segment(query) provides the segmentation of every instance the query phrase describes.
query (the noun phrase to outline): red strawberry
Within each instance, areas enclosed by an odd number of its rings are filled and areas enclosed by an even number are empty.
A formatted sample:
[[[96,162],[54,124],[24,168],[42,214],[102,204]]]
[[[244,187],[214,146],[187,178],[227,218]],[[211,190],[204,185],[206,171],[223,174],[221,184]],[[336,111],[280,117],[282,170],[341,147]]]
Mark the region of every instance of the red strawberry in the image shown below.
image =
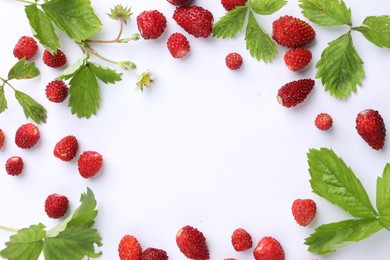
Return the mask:
[[[176,237],[176,242],[180,250],[186,257],[190,259],[203,260],[209,260],[209,251],[206,242],[206,240],[202,232],[195,228],[187,225],[182,228],[177,232]]]
[[[333,124],[333,122],[332,118],[329,114],[325,113],[321,113],[317,115],[315,119],[315,124],[318,129],[323,130],[327,130],[331,128]]]
[[[298,71],[304,69],[310,62],[312,58],[312,54],[310,50],[302,48],[296,48],[286,52],[285,56],[284,54],[284,59],[285,63],[290,70],[294,71]]]
[[[311,25],[304,21],[298,18],[286,15],[281,17],[273,22],[273,29],[272,36],[275,41],[280,45],[290,48],[295,48],[304,46],[311,43],[314,39],[316,34],[314,30]]]
[[[278,91],[277,99],[279,103],[283,106],[288,107],[293,107],[301,103],[305,100],[312,90],[314,86],[315,82],[314,80],[310,79],[300,79],[302,80],[293,81],[286,84],[281,87]]]
[[[230,11],[234,9],[237,6],[244,6],[246,4],[247,0],[221,0],[221,3],[223,7],[224,7],[226,11]]]
[[[45,90],[46,96],[49,101],[57,103],[60,103],[64,101],[68,95],[68,88],[63,80],[55,80],[48,83]]]
[[[160,12],[156,10],[151,10],[149,11],[144,11],[137,16],[137,23],[138,29],[141,35],[144,39],[155,39],[161,36],[165,29],[167,24],[167,21],[164,15]]]
[[[202,37],[206,38],[210,36],[212,32],[212,27],[213,17],[212,13],[208,10],[196,5],[189,6],[179,7],[174,11],[173,18],[177,23],[180,26],[188,33],[192,35],[197,38]]]
[[[14,157],[10,157],[6,162],[6,166],[5,164],[6,171],[9,175],[16,176],[21,174],[23,170],[24,164],[22,158],[17,156],[12,156]]]
[[[193,1],[191,0],[166,0],[173,5],[177,6],[181,6],[188,5]]]
[[[38,47],[37,43],[33,37],[27,36],[22,36],[18,41],[13,50],[13,52],[14,56],[18,59],[26,58],[26,60],[28,60],[32,58],[37,53]]]
[[[70,161],[76,156],[78,148],[78,142],[75,136],[69,135],[64,137],[58,142],[56,144],[53,151],[54,156],[62,160],[67,162]]]
[[[244,251],[252,247],[252,238],[250,234],[244,229],[243,228],[239,228],[235,230],[232,235],[231,240],[233,246],[236,251]]]
[[[118,250],[120,260],[141,260],[142,254],[142,249],[140,244],[137,239],[133,236],[129,235],[124,235],[120,241],[119,243]]]
[[[297,223],[301,226],[306,226],[310,224],[314,218],[316,214],[317,208],[316,209],[316,204],[313,200],[309,199],[297,199],[293,202],[292,207],[292,213]]]
[[[373,149],[378,150],[383,149],[386,135],[386,131],[383,119],[379,112],[375,110],[371,109],[366,109],[358,114],[356,120],[356,128],[358,133]]]
[[[225,58],[225,63],[228,68],[232,70],[236,70],[240,69],[243,62],[242,56],[240,54],[233,52],[231,53],[229,53]]]
[[[55,193],[48,196],[45,201],[45,211],[49,218],[59,218],[63,217],[66,213],[68,209],[69,205],[69,201],[67,197],[63,195],[60,195]]]
[[[16,132],[15,137],[15,142],[18,147],[24,149],[28,149],[33,147],[38,141],[40,137],[40,133],[38,127],[31,123],[27,123],[19,127]]]
[[[51,53],[47,50],[44,51],[43,58],[43,62],[48,66],[54,68],[59,68],[63,66],[67,63],[67,59],[65,55],[62,51],[58,49],[56,54],[53,54]]]
[[[167,254],[164,250],[160,249],[152,248],[147,248],[142,254],[142,260],[166,260],[168,259],[168,255]]]
[[[4,135],[4,131],[3,133],[2,129],[0,129],[0,149],[4,146],[5,136]]]
[[[261,239],[254,250],[253,254],[255,259],[258,260],[284,260],[285,256],[284,251],[281,245],[275,238],[268,236],[266,236]]]
[[[89,178],[95,176],[100,170],[102,166],[103,160],[103,159],[102,155],[97,152],[93,151],[84,151],[80,156],[78,160],[78,169],[81,176],[85,178]]]
[[[179,33],[174,33],[168,38],[167,43],[167,47],[173,58],[183,58],[190,50],[190,45],[187,39],[183,34]]]

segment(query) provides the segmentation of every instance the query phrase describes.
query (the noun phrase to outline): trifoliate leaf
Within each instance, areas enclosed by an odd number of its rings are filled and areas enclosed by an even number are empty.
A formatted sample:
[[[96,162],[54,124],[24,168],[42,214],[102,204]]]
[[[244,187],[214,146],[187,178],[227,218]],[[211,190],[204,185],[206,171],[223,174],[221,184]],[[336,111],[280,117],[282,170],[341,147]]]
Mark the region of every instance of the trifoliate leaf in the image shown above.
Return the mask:
[[[303,15],[309,20],[322,26],[330,26],[351,25],[351,11],[346,5],[343,0],[325,0],[327,1],[319,0],[299,0],[300,4],[299,5],[302,9]]]
[[[390,48],[390,17],[387,15],[380,16],[370,16],[365,19],[362,26],[353,28],[353,29],[362,33],[365,37],[365,38],[379,47],[384,48]]]
[[[335,223],[328,224],[322,225],[315,229],[315,232],[305,239],[305,244],[309,246],[308,251],[318,254],[327,254],[335,252],[338,247],[346,245],[347,243],[360,241],[368,237],[377,232],[383,228],[379,223],[378,219],[374,218],[369,219],[347,220]]]
[[[286,0],[250,0],[247,2],[247,6],[251,8],[255,13],[263,15],[269,15],[274,13],[282,8],[287,2]]]
[[[7,105],[7,101],[5,96],[4,87],[2,86],[0,86],[0,113],[4,112],[8,107]]]
[[[16,80],[25,79],[30,79],[38,76],[40,73],[39,69],[36,67],[34,62],[27,62],[25,58],[22,58],[11,68],[8,74],[8,79],[18,79]]]
[[[321,58],[316,65],[318,69],[316,77],[321,79],[322,83],[325,87],[325,90],[330,92],[330,94],[338,98],[347,98],[352,92],[356,92],[357,88],[357,85],[361,85],[364,75],[363,62],[354,48],[353,41],[349,31],[337,39],[329,43],[329,45],[322,53]]]
[[[230,11],[220,18],[214,26],[213,29],[213,37],[222,38],[232,38],[236,36],[239,32],[241,32],[244,26],[245,18],[247,13],[247,9],[249,9],[245,6],[237,6],[237,7]]]
[[[84,53],[82,57],[79,59],[72,65],[66,68],[56,79],[59,80],[66,80],[71,78],[79,69],[85,65],[90,56],[91,55],[87,52],[85,53]]]
[[[101,29],[102,24],[100,20],[96,15],[91,5],[90,0],[51,0],[41,5],[42,9],[46,13],[59,29],[63,31],[72,39],[76,41],[80,42],[87,39],[92,36]]]
[[[276,44],[269,34],[259,25],[255,18],[253,13],[249,11],[248,23],[246,29],[245,39],[246,41],[246,47],[249,51],[252,57],[256,58],[258,60],[262,60],[266,62],[270,61],[276,56],[277,50]]]
[[[42,11],[38,8],[36,4],[26,5],[25,12],[29,21],[30,25],[33,30],[33,34],[46,49],[53,53],[55,53],[60,46],[60,42],[54,27],[51,21],[47,15]]]
[[[377,186],[376,203],[379,213],[379,218],[378,218],[381,225],[387,229],[390,230],[390,164],[387,164],[384,169],[382,177],[378,177],[377,182]]]
[[[118,73],[114,70],[107,68],[95,63],[89,63],[91,69],[95,75],[97,77],[102,81],[107,84],[109,83],[114,84],[118,81],[121,81],[121,73]]]
[[[31,260],[37,259],[41,253],[43,248],[43,240],[46,236],[45,227],[42,223],[37,225],[32,225],[28,228],[24,228],[19,230],[16,234],[11,236],[9,241],[5,243],[7,247],[0,252],[0,256],[5,259]]]
[[[88,63],[81,67],[73,76],[69,83],[70,86],[69,91],[69,105],[71,108],[71,113],[76,115],[80,118],[84,117],[89,118],[93,115],[95,115],[100,103],[100,99],[99,86],[95,75],[91,69]]]
[[[310,183],[314,193],[341,207],[347,212],[349,212],[352,216],[360,218],[373,218],[378,215],[371,203],[367,193],[359,180],[350,168],[346,165],[344,161],[335,154],[332,150],[324,148],[319,149],[321,150],[311,149],[307,155],[308,158],[309,170],[311,177]]]
[[[30,118],[35,122],[39,124],[39,123],[44,122],[45,124],[47,117],[47,112],[45,108],[40,104],[28,95],[24,93],[17,90],[15,90],[15,96],[19,103],[22,107],[26,118]]]

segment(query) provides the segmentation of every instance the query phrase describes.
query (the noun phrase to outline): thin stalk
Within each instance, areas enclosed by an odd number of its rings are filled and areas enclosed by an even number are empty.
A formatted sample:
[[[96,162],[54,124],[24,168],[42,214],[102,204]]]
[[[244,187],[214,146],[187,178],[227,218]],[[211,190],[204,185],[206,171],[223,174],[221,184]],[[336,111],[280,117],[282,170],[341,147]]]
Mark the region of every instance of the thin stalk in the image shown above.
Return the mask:
[[[85,40],[85,42],[94,43],[121,43],[121,39],[120,38],[123,32],[123,18],[121,17],[119,18],[120,26],[119,32],[116,38],[112,40],[101,40],[89,39]]]
[[[0,225],[0,229],[1,229],[13,232],[17,232],[19,229],[14,228],[6,226]]]

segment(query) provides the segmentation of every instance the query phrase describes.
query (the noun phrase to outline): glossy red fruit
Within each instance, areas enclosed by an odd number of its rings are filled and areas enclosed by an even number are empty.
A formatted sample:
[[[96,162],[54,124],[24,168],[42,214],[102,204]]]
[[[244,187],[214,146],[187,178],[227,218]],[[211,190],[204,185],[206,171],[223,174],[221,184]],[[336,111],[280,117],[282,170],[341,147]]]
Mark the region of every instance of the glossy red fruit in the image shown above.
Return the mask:
[[[1,150],[4,145],[5,139],[4,131],[3,133],[2,129],[0,129],[0,148]]]
[[[52,68],[58,68],[62,67],[67,63],[67,59],[65,54],[60,50],[58,48],[57,53],[53,54],[51,53],[47,50],[44,51],[43,56],[43,63]]]
[[[362,111],[357,115],[356,122],[356,129],[358,133],[363,139],[365,141],[370,145],[373,149],[378,150],[382,149],[384,146],[386,134],[386,130],[383,118],[377,110],[367,109]]]
[[[233,52],[231,53],[229,53],[225,58],[225,63],[228,68],[232,70],[237,70],[241,68],[243,61],[243,59],[241,55],[237,53]]]
[[[302,48],[296,48],[286,52],[284,56],[284,60],[286,65],[290,70],[294,71],[298,71],[303,69],[307,67],[307,66],[310,62],[312,58],[312,54],[310,50]]]
[[[158,38],[162,35],[165,30],[167,23],[166,17],[165,17],[163,13],[162,13],[157,10],[151,10],[147,11],[144,11],[137,16],[137,24],[140,34],[143,38],[147,40],[150,39],[156,39]]]
[[[5,167],[7,174],[14,176],[17,176],[21,174],[23,170],[24,164],[22,158],[18,156],[11,156],[6,162]]]
[[[177,232],[176,237],[176,242],[180,250],[188,259],[206,260],[210,259],[208,247],[206,243],[206,239],[201,231],[191,226],[186,225]]]
[[[255,260],[284,260],[285,258],[285,254],[283,249],[281,245],[275,238],[268,236],[266,236],[261,239],[258,243],[253,253]]]
[[[78,163],[78,169],[81,176],[85,178],[89,178],[93,177],[99,172],[101,168],[103,163],[103,159],[102,155],[97,152],[93,151],[85,151],[79,156]]]
[[[68,209],[69,205],[69,201],[67,197],[66,196],[54,193],[48,196],[45,201],[45,211],[48,216],[48,217],[56,219],[59,218],[63,217],[66,213]]]
[[[293,202],[292,207],[292,212],[293,216],[297,223],[301,226],[306,226],[310,224],[313,220],[315,216],[317,211],[316,204],[312,199],[297,199]]]
[[[118,247],[118,251],[120,260],[141,260],[142,258],[142,250],[141,246],[136,237],[135,237],[131,235],[124,235],[120,241]]]
[[[230,11],[234,9],[235,7],[240,6],[244,6],[246,4],[247,0],[221,0],[221,3],[223,7],[224,7],[226,11]]]
[[[68,162],[72,160],[76,155],[78,150],[78,142],[75,136],[71,135],[69,135],[64,137],[59,141],[56,144],[53,151],[54,156],[64,161]]]
[[[244,251],[251,248],[253,244],[251,235],[244,229],[243,228],[239,228],[235,230],[234,231],[231,237],[231,241],[233,246],[236,251]]]
[[[14,56],[18,59],[26,58],[26,60],[28,60],[35,56],[38,50],[38,46],[37,43],[33,37],[27,36],[22,36],[18,41],[13,50],[13,52]]]
[[[46,96],[49,101],[56,103],[60,103],[64,101],[68,95],[68,88],[64,81],[60,80],[55,80],[48,83],[45,89]]]
[[[332,127],[333,123],[333,119],[332,118],[329,114],[325,113],[321,113],[317,115],[315,119],[315,124],[317,128],[324,131],[328,130]]]
[[[206,38],[210,36],[212,32],[213,22],[213,17],[212,13],[208,10],[200,6],[194,5],[189,6],[179,7],[174,11],[173,18],[177,24],[183,28],[186,32],[192,35],[197,38],[201,37]]]
[[[187,55],[187,54],[190,50],[190,46],[189,42],[185,36],[182,34],[178,32],[174,33],[168,38],[167,43],[167,47],[172,57],[180,59]]]
[[[315,81],[311,79],[300,79],[302,80],[293,81],[286,84],[281,87],[278,91],[277,100],[281,105],[290,108],[288,107],[293,107],[301,103],[305,100],[312,90],[315,84]]]
[[[29,149],[36,145],[40,138],[40,134],[39,130],[37,126],[31,123],[27,123],[19,127],[16,132],[15,137],[15,144],[20,148],[25,149]]]
[[[142,254],[142,260],[168,260],[168,255],[167,255],[166,251],[165,251],[161,249],[154,248],[148,247]]]
[[[166,0],[173,5],[178,6],[183,6],[191,4],[191,2],[194,0]]]

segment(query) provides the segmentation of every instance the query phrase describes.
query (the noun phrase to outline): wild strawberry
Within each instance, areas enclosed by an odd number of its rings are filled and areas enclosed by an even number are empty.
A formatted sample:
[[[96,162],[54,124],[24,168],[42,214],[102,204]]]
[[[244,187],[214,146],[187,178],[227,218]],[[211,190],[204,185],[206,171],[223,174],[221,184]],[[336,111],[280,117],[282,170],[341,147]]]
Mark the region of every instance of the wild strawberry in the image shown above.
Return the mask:
[[[59,218],[63,217],[66,213],[68,209],[69,205],[69,201],[67,197],[63,195],[60,195],[55,193],[48,196],[45,201],[45,211],[48,216],[48,217],[56,219]]]
[[[316,35],[314,30],[311,25],[304,21],[298,18],[286,15],[279,18],[273,22],[273,29],[272,36],[275,41],[280,45],[290,48],[295,48],[304,46],[311,43],[314,39]]]
[[[329,114],[325,113],[321,113],[317,115],[315,119],[315,124],[317,128],[324,131],[329,129],[332,127],[333,123],[332,117]]]
[[[247,0],[221,0],[221,3],[223,7],[224,7],[226,11],[230,11],[234,9],[237,6],[244,6],[246,4]]]
[[[156,39],[161,36],[165,29],[167,24],[167,21],[164,15],[160,12],[156,10],[151,10],[149,11],[144,11],[137,16],[137,23],[138,29],[141,35],[144,39]]]
[[[377,110],[370,109],[366,109],[358,114],[356,120],[356,128],[358,133],[373,149],[378,150],[383,149],[386,135],[386,131],[384,122],[382,117]]]
[[[76,156],[78,148],[78,142],[75,136],[69,135],[64,137],[59,141],[56,144],[53,151],[54,156],[62,160],[67,162],[70,161]]]
[[[293,202],[292,207],[292,213],[297,223],[301,226],[306,226],[310,224],[314,218],[316,214],[317,209],[316,207],[316,203],[311,199],[297,199]]]
[[[242,56],[240,54],[233,52],[231,53],[229,53],[225,58],[225,63],[228,68],[232,70],[236,70],[240,69],[243,62]]]
[[[68,88],[63,80],[55,80],[48,83],[45,89],[46,96],[49,101],[56,103],[60,103],[64,101],[68,95]]]
[[[26,58],[26,60],[28,60],[32,58],[37,53],[38,47],[37,43],[33,37],[27,36],[22,36],[18,41],[13,50],[13,55],[18,59]]]
[[[2,129],[0,129],[0,149],[4,146],[5,136],[4,135],[4,131],[3,133]]]
[[[177,232],[176,237],[176,242],[180,250],[186,257],[190,259],[205,260],[209,259],[209,251],[206,242],[206,240],[202,232],[195,228],[187,225],[182,228]]]
[[[244,229],[243,228],[239,228],[235,230],[234,231],[231,237],[231,241],[233,246],[236,251],[244,251],[252,247],[252,238],[250,234]]]
[[[11,156],[6,162],[5,168],[7,173],[10,175],[15,176],[19,175],[22,173],[24,165],[22,158],[18,156]]]
[[[62,51],[58,49],[57,52],[58,53],[53,54],[51,53],[47,50],[44,51],[43,56],[43,62],[48,66],[54,68],[59,68],[63,66],[67,63],[67,59],[66,56]]]
[[[15,137],[15,142],[18,147],[24,149],[29,149],[33,147],[38,141],[40,137],[40,133],[38,127],[30,122],[19,127],[16,132]]]
[[[173,5],[177,6],[181,6],[188,5],[193,1],[191,0],[166,0]]]
[[[141,260],[142,254],[142,249],[140,244],[136,238],[134,236],[130,235],[124,235],[120,241],[119,243],[118,250],[120,260]]]
[[[147,248],[142,254],[142,260],[166,260],[168,259],[168,255],[167,255],[166,251],[165,251],[161,249],[151,248]]]
[[[298,71],[304,69],[310,62],[312,58],[312,54],[310,50],[302,48],[296,48],[286,52],[285,56],[284,54],[284,59],[285,63],[290,70],[294,71]]]
[[[253,254],[255,259],[258,260],[284,260],[285,256],[284,251],[281,245],[275,238],[268,236],[266,236],[261,239],[254,250]]]
[[[79,156],[78,163],[78,169],[81,176],[85,178],[90,178],[96,175],[100,170],[102,166],[103,160],[103,159],[102,155],[97,152],[93,151],[85,151]]]
[[[167,43],[167,47],[173,58],[182,58],[187,55],[187,54],[190,50],[190,45],[187,39],[183,34],[179,33],[174,33],[168,38]]]
[[[212,27],[213,17],[212,13],[208,10],[196,5],[189,6],[179,7],[174,11],[173,18],[177,24],[183,28],[186,32],[192,35],[197,38],[202,37],[206,38],[210,36],[212,32]]]
[[[293,107],[301,103],[305,100],[312,90],[314,86],[315,82],[314,80],[310,79],[301,79],[299,80],[290,82],[282,86],[278,91],[277,100],[282,106],[289,107]]]

